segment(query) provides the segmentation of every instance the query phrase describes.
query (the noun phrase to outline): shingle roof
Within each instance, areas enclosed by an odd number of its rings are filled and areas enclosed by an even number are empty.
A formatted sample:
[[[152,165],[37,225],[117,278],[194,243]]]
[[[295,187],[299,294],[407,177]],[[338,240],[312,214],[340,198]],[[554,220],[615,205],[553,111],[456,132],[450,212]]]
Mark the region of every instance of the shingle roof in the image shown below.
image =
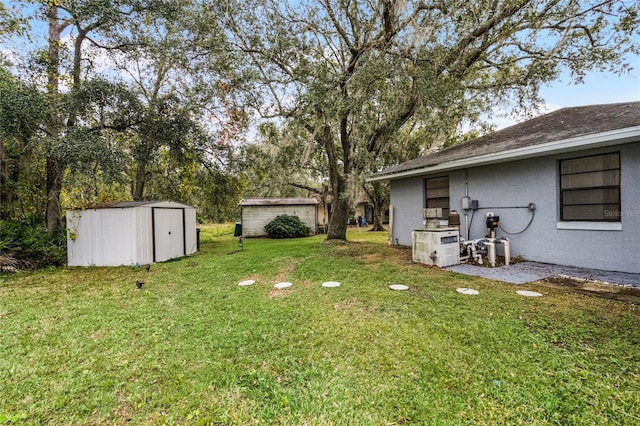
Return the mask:
[[[319,204],[317,200],[313,198],[256,198],[252,199],[242,199],[239,204],[241,206],[269,206],[292,205],[314,205]]]
[[[487,154],[507,151],[583,136],[608,132],[631,127],[640,126],[640,102],[627,102],[629,103],[607,104],[564,108],[506,128],[489,135],[483,136],[455,146],[387,168],[372,177],[379,177],[434,166],[458,160],[469,159]]]

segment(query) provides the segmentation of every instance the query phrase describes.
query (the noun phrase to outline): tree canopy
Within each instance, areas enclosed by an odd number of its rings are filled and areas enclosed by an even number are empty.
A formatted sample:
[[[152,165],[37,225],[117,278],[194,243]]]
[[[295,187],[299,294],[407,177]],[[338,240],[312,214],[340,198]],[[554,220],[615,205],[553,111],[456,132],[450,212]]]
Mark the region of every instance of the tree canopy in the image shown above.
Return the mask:
[[[2,73],[0,168],[3,200],[12,200],[1,214],[16,215],[21,209],[18,198],[30,195],[30,210],[46,214],[50,231],[61,225],[61,203],[76,205],[115,198],[171,198],[196,205],[213,219],[232,219],[238,199],[245,193],[282,196],[307,191],[333,195],[328,239],[346,239],[346,224],[357,188],[364,187],[377,210],[381,209],[388,194],[385,186],[364,183],[364,177],[386,166],[459,141],[462,129],[481,129],[493,110],[506,109],[532,115],[541,103],[539,89],[566,71],[579,83],[591,69],[621,74],[630,70],[629,57],[639,54],[638,3],[629,1],[524,0],[432,1],[386,0],[276,0],[196,2],[128,0],[113,2],[82,0],[36,3],[24,0],[21,8],[0,7],[0,41],[7,42],[18,36],[30,41],[31,50],[12,52],[23,66],[6,66]],[[35,177],[23,173],[30,164]]]
[[[264,119],[277,117],[279,125],[295,127],[308,143],[324,149],[334,201],[328,239],[346,238],[346,221],[350,203],[350,182],[360,179],[362,174],[384,165],[380,160],[398,139],[399,132],[418,124],[428,127],[440,145],[448,140],[463,121],[477,122],[483,114],[496,106],[514,103],[524,111],[539,104],[539,87],[557,77],[561,70],[568,69],[575,80],[580,80],[588,69],[601,69],[616,73],[628,69],[624,55],[637,51],[637,4],[617,1],[529,0],[504,1],[482,0],[473,2],[382,0],[364,2],[354,0],[287,1],[265,0],[253,5],[233,1],[226,9],[225,24],[232,36],[230,44],[247,56],[246,66],[255,72],[255,84],[244,100]]]

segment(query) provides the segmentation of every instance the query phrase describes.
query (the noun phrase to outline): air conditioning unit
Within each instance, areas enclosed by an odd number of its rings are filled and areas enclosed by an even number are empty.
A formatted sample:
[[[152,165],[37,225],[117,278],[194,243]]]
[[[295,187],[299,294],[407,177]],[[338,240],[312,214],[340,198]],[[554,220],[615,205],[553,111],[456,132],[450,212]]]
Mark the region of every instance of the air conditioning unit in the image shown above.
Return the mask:
[[[414,262],[443,267],[460,264],[460,256],[459,233],[458,229],[446,228],[441,228],[437,230],[414,230],[412,233],[412,258]]]

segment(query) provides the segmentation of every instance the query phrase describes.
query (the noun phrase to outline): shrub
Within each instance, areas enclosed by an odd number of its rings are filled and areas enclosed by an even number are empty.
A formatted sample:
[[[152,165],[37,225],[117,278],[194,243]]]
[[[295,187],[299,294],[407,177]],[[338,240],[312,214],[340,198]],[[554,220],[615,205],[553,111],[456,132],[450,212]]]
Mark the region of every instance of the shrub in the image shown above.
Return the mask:
[[[20,266],[20,262],[14,256],[10,249],[10,244],[8,240],[0,240],[0,272],[15,272]]]
[[[304,237],[309,236],[310,228],[303,223],[297,216],[287,215],[279,215],[264,227],[270,238],[295,238]]]
[[[63,230],[53,237],[48,236],[43,216],[32,216],[20,221],[16,220],[8,221],[0,221],[0,241],[3,241],[0,254],[8,261],[9,256],[23,267],[28,265],[34,268],[41,268],[49,266],[60,266],[66,262],[66,237]],[[12,266],[16,266],[15,262]]]

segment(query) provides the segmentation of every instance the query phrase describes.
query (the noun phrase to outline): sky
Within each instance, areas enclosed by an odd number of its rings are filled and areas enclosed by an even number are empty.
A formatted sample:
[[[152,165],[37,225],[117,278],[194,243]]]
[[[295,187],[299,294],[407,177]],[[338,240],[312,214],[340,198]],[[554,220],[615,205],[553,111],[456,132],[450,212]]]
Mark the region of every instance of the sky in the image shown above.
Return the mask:
[[[633,101],[640,101],[640,57],[631,58],[631,63],[634,68],[631,73],[620,76],[595,72],[589,73],[585,79],[585,84],[580,85],[568,84],[568,76],[564,78],[565,82],[560,81],[556,82],[553,86],[544,88],[541,93],[546,101],[551,104],[556,104],[563,107],[593,104],[622,102]]]
[[[550,112],[561,108],[588,105],[640,101],[640,56],[636,56],[629,59],[633,68],[631,72],[620,76],[599,72],[591,72],[586,75],[583,84],[571,83],[568,73],[563,74],[560,79],[549,85],[541,88],[540,94],[546,103],[545,111]],[[500,129],[517,122],[513,120],[499,120],[495,123]]]
[[[540,94],[545,102],[545,106],[541,108],[543,114],[562,108],[589,105],[640,101],[640,55],[630,59],[633,70],[620,76],[601,72],[591,72],[587,73],[582,84],[572,83],[567,72],[558,79],[549,85],[541,87]],[[493,118],[489,121],[495,125],[495,130],[499,130],[524,120],[513,118]]]

